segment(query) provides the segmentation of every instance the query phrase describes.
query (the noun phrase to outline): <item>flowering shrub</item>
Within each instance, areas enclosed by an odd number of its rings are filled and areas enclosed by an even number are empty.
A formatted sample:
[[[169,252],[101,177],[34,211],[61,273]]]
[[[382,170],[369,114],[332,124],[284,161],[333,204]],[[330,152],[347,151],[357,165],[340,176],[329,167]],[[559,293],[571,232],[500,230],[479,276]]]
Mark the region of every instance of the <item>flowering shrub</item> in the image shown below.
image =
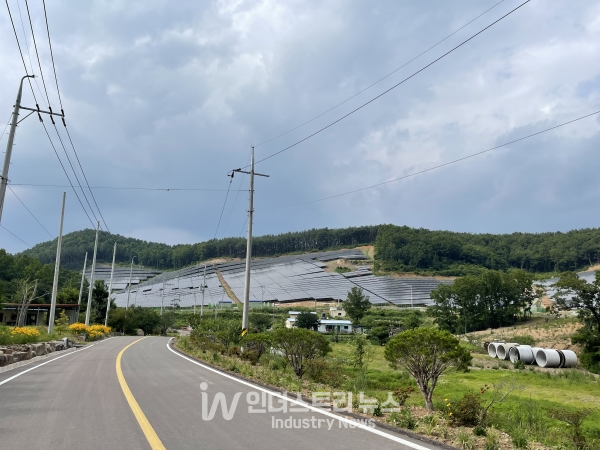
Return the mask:
[[[69,326],[70,331],[76,334],[85,334],[88,340],[96,340],[106,336],[111,332],[111,328],[103,325],[92,325],[87,327],[82,323],[75,323]]]
[[[84,334],[86,331],[87,327],[82,323],[73,323],[68,327],[71,332],[75,334]]]
[[[40,336],[40,332],[35,328],[31,327],[14,327],[11,332],[11,335],[16,336],[24,336],[32,338],[36,338]]]

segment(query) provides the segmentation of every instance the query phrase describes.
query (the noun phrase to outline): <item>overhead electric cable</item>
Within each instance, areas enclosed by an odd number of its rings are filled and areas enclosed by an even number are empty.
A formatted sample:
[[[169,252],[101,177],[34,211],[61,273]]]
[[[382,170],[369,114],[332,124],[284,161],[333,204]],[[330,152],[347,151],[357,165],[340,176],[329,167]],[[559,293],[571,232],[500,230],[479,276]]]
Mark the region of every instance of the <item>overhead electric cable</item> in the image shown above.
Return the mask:
[[[22,239],[20,238],[15,234],[2,225],[0,223],[0,227],[2,228],[14,237],[26,245],[30,248],[32,248],[33,247]]]
[[[40,69],[40,73],[43,83],[44,89],[48,103],[49,108],[50,106],[50,102],[47,89],[46,86],[42,68],[37,47],[37,42],[36,44],[35,36],[31,19],[30,12],[28,6],[28,0],[25,0],[26,7],[30,25],[35,50],[39,67]],[[33,68],[32,66],[32,70],[33,72]]]
[[[364,103],[341,117],[302,139],[270,155],[255,162],[257,164],[280,154],[290,149],[311,138],[341,121],[383,96],[430,67],[482,33],[531,1],[532,0],[526,0],[526,1],[476,33],[453,48],[412,74],[375,97]]]
[[[92,207],[83,188],[81,187],[81,183],[69,156],[66,148],[58,131],[57,125],[53,123],[58,138],[66,156],[68,162],[72,170],[76,180],[79,186],[85,200],[95,220],[98,221],[98,220]]]
[[[88,189],[92,197],[94,203],[105,226],[107,231],[111,232],[110,231],[106,222],[102,214],[88,181],[80,161],[76,150],[65,122],[63,121],[64,126],[66,131],[74,153],[76,157],[79,166],[82,173]]]
[[[19,13],[21,25],[22,25],[23,36],[26,48],[31,70],[31,73],[34,74],[33,65],[31,58],[30,51],[27,38],[27,33],[25,29],[23,18],[21,10],[19,1],[17,1],[17,5]],[[44,96],[39,85],[36,78],[34,78],[34,82],[42,98]]]
[[[134,190],[157,191],[196,191],[219,192],[226,192],[226,189],[215,189],[193,188],[157,188],[135,187],[126,187],[104,186],[95,186],[91,189],[99,189],[122,190]],[[65,185],[43,184],[15,183],[11,183],[12,186],[21,186],[44,187],[48,187],[67,188],[72,186]],[[74,186],[81,188],[84,186],[76,185]],[[245,191],[243,188],[239,191]],[[236,190],[230,190],[233,191],[238,191]]]
[[[15,37],[18,47],[19,51],[25,71],[26,75],[28,72],[20,45],[18,37],[12,16],[8,2],[8,0],[5,0],[10,19]],[[37,105],[37,99],[31,83],[31,79],[29,77],[28,80],[34,99]]]
[[[26,205],[24,203],[20,198],[8,184],[7,186],[8,188],[19,201],[23,206],[36,221],[46,232],[53,240],[55,238],[54,237],[42,224]]]
[[[262,211],[270,210],[274,210],[292,207],[319,202],[340,197],[359,192],[408,178],[463,161],[492,151],[502,147],[536,136],[589,117],[599,114],[600,110],[583,116],[540,131],[490,148],[479,152],[475,153],[438,165],[419,171],[383,182],[335,195],[323,198],[295,204],[265,209]]]
[[[213,239],[217,239],[216,238],[221,221],[228,197],[229,191],[230,193],[230,189],[234,176],[234,172],[232,172],[226,195],[217,226],[214,237]]]
[[[241,188],[245,175],[246,174],[242,173],[240,179],[240,181],[233,204],[229,213],[227,220],[223,229],[223,233],[225,233],[232,214],[235,208],[235,204],[236,204],[239,193],[241,190]],[[249,160],[250,162],[251,156],[250,155],[248,162]]]
[[[279,138],[292,132],[317,119],[346,103],[377,84],[386,79],[420,57],[427,53],[478,19],[505,1],[506,0],[500,0],[500,1],[477,16],[453,32],[430,47],[391,72],[346,99],[320,114],[287,131],[272,138],[255,145],[255,147],[258,147]]]
[[[75,188],[72,183],[64,165],[59,156],[54,144],[51,139],[44,122],[41,122],[44,129],[53,149],[66,176],[70,186],[71,187],[81,206],[89,220],[92,226],[92,229],[96,227],[94,223],[91,219],[78,194]]]
[[[50,36],[48,21],[47,13],[46,9],[45,0],[43,0],[43,6],[44,12],[47,31],[48,41],[50,49],[52,63],[55,79],[58,94],[60,106],[61,106],[61,111],[64,117],[64,114],[62,100],[60,93],[57,77],[56,72],[55,64],[53,55],[53,51],[51,43]]]

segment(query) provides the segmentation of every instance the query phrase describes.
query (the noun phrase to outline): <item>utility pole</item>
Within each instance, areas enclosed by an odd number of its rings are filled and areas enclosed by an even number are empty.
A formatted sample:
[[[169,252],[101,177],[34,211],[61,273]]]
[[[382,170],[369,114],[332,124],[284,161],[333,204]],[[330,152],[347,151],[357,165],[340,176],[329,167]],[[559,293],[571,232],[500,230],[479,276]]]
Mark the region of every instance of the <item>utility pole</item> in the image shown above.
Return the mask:
[[[413,288],[411,285],[411,306],[414,310],[413,295]]]
[[[10,162],[16,129],[18,124],[23,120],[35,112],[37,112],[39,120],[42,121],[40,113],[48,114],[51,116],[58,116],[62,118],[64,125],[64,113],[60,114],[49,111],[40,110],[39,106],[35,109],[21,106],[22,91],[23,81],[27,78],[35,78],[35,75],[25,75],[21,80],[13,111],[11,125],[6,150],[2,173],[0,176],[0,224],[1,222],[3,209],[10,165]],[[19,112],[22,108],[31,112],[22,119],[18,121]]]
[[[196,292],[194,291],[193,282],[193,274],[191,278],[191,279],[193,295],[194,296],[194,300],[193,315],[196,315],[196,302],[197,304],[196,296]]]
[[[200,312],[200,315],[202,318],[203,314],[203,307],[205,299],[205,290],[207,286],[206,285],[206,264],[205,262],[204,267],[203,283],[202,288],[202,300]]]
[[[132,256],[132,260],[131,263],[129,280],[128,287],[128,293],[126,307],[126,311],[128,308],[129,302],[131,289],[132,273],[134,258],[136,258],[136,256]]]
[[[113,251],[113,255],[111,271],[111,275],[109,284],[108,295],[106,314],[105,321],[105,326],[107,326],[109,313],[111,297],[112,289],[112,284],[114,271],[116,252],[116,242],[115,242]]]
[[[79,292],[78,303],[76,321],[78,322],[79,320],[79,316],[81,303],[83,292],[85,276],[87,261],[88,252],[85,253],[85,254],[83,271],[80,286],[80,290]]]
[[[161,297],[161,309],[160,313],[161,317],[163,313],[164,299],[164,293],[165,285],[164,281],[163,281]]]
[[[252,235],[253,215],[254,175],[269,177],[269,175],[255,173],[254,168],[254,146],[251,147],[251,169],[249,173],[240,169],[236,169],[232,171],[231,176],[236,172],[248,174],[250,175],[249,207],[248,214],[248,234],[247,241],[246,264],[244,298],[242,325],[242,336],[246,335],[248,331],[248,323],[250,284],[251,257],[252,251]]]
[[[100,222],[98,220],[97,225],[95,241],[93,257],[92,266],[90,277],[90,283],[88,295],[88,298],[86,314],[85,325],[89,326],[92,298],[94,286],[94,279],[96,264],[97,253],[98,241]]]
[[[63,193],[62,203],[61,216],[58,236],[56,258],[52,292],[51,299],[51,305],[49,314],[49,318],[48,333],[52,334],[54,327],[55,313],[57,294],[58,281],[59,277],[60,263],[61,252],[62,236],[64,216],[66,193]]]

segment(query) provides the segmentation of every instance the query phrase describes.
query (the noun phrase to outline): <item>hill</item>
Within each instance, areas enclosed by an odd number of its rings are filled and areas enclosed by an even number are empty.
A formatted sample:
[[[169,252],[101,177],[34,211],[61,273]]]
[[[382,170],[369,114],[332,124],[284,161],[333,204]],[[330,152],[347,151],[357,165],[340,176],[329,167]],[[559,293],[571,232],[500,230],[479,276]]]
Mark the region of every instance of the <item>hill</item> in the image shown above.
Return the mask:
[[[600,229],[584,229],[565,232],[494,234],[480,234],[430,230],[391,225],[379,225],[336,229],[326,228],[255,237],[253,243],[253,257],[270,257],[289,254],[357,247],[363,245],[375,245],[375,269],[382,271],[410,272],[434,275],[459,276],[487,269],[502,270],[518,268],[537,273],[555,273],[567,270],[579,270],[600,262]],[[181,268],[199,262],[215,258],[240,258],[245,256],[246,242],[245,238],[226,238],[193,244],[169,245],[147,241],[101,232],[99,242],[98,261],[108,263],[112,257],[113,242],[118,242],[116,261],[122,264],[130,262],[133,255],[137,256],[136,262],[148,267],[164,270]],[[87,229],[65,235],[63,239],[63,268],[81,270],[85,251],[92,255],[95,230]],[[56,242],[49,241],[37,245],[23,253],[46,263],[54,262]]]

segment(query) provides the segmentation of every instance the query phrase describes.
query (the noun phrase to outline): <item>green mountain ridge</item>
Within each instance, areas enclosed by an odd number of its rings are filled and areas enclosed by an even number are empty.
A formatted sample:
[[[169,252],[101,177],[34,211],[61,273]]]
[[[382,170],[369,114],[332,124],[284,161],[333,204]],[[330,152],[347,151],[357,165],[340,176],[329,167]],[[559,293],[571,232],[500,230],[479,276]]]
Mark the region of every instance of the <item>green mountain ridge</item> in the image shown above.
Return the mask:
[[[518,268],[537,273],[558,272],[568,270],[578,270],[600,262],[600,228],[559,232],[495,234],[484,233],[480,234],[421,229],[392,225],[378,225],[335,229],[326,228],[254,237],[253,242],[253,256],[266,257],[355,247],[363,245],[375,245],[375,268],[383,270],[459,276],[487,269],[502,270]],[[108,263],[112,260],[113,243],[117,242],[116,263],[129,263],[135,254],[137,263],[147,267],[163,270],[177,269],[213,258],[245,258],[246,238],[231,238],[215,239],[194,244],[166,245],[100,231],[97,262]],[[81,271],[85,252],[91,260],[96,231],[89,229],[66,234],[63,238],[62,267]],[[36,258],[43,264],[53,263],[57,246],[55,240],[41,243],[22,253]]]

